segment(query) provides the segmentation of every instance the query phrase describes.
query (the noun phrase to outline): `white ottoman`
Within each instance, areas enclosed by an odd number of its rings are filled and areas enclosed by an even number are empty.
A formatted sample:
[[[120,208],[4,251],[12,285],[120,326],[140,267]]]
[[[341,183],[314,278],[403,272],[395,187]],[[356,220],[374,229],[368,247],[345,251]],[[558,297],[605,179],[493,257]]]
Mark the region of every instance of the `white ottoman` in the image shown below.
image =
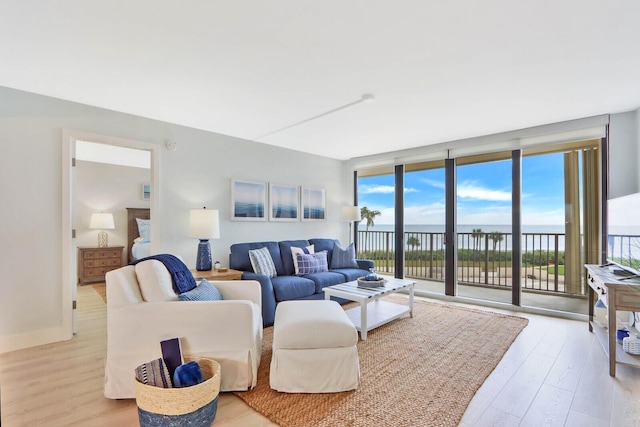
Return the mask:
[[[275,312],[272,358],[270,369],[270,388],[281,392],[300,393],[315,393],[338,392],[356,389],[359,382],[359,362],[357,348],[358,335],[355,327],[342,308],[337,302],[328,300],[313,300],[309,301],[286,301],[278,304]]]

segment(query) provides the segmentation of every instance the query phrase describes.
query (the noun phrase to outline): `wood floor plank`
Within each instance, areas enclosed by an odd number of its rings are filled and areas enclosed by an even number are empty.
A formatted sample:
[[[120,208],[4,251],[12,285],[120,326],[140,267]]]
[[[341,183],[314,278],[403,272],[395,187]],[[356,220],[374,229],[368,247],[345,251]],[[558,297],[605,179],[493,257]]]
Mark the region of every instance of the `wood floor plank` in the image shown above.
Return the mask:
[[[545,384],[543,384],[540,388],[534,400],[528,410],[520,425],[522,427],[536,427],[540,426],[551,427],[561,427],[565,424],[573,397],[572,392]]]

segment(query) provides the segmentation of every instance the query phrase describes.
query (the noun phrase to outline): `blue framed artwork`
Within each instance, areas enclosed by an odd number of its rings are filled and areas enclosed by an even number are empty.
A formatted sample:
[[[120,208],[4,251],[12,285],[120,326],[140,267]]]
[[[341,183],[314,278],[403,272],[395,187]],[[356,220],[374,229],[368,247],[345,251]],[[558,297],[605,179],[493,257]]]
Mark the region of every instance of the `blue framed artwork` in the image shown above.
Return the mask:
[[[302,216],[302,221],[311,221],[326,220],[326,196],[324,188],[317,188],[301,187],[301,194]]]
[[[297,186],[293,186],[276,184],[270,184],[269,189],[269,221],[299,221],[299,190]]]
[[[266,221],[266,213],[267,187],[265,182],[261,182],[238,180],[232,180],[231,197],[231,219],[239,221]]]
[[[145,200],[150,200],[151,193],[151,189],[150,184],[143,184],[142,187],[142,199]]]

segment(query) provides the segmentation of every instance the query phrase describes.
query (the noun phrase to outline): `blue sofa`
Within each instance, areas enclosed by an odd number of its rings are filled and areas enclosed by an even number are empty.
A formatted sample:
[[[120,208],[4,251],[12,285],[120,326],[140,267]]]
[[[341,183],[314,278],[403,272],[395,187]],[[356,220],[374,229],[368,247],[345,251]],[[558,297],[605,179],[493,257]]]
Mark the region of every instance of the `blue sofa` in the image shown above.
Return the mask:
[[[374,267],[373,261],[367,260],[356,260],[359,268],[351,268],[329,269],[329,271],[300,276],[295,276],[291,247],[306,247],[313,244],[315,253],[325,250],[328,252],[327,256],[329,267],[331,267],[332,254],[334,246],[338,241],[334,239],[317,238],[307,240],[269,241],[233,244],[230,249],[229,266],[233,269],[242,271],[244,280],[256,280],[261,283],[262,299],[262,314],[264,327],[273,325],[276,305],[281,301],[294,300],[324,299],[323,287],[329,286],[354,280],[367,274],[369,269]],[[276,268],[277,277],[270,278],[265,275],[253,273],[248,251],[267,247]],[[341,304],[344,300],[338,300]]]

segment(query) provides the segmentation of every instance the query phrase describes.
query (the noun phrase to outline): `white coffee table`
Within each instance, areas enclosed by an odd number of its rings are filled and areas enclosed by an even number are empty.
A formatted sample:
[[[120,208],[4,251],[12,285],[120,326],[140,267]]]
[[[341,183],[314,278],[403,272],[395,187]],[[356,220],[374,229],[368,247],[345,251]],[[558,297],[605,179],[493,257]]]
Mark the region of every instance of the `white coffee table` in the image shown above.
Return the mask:
[[[357,280],[323,288],[326,300],[333,296],[361,303],[360,306],[345,311],[361,335],[361,340],[366,340],[368,331],[401,317],[407,313],[413,318],[414,287],[415,282],[410,280],[388,278],[384,287],[374,288],[364,288],[358,287]],[[409,306],[378,300],[383,296],[404,290],[409,292]]]

